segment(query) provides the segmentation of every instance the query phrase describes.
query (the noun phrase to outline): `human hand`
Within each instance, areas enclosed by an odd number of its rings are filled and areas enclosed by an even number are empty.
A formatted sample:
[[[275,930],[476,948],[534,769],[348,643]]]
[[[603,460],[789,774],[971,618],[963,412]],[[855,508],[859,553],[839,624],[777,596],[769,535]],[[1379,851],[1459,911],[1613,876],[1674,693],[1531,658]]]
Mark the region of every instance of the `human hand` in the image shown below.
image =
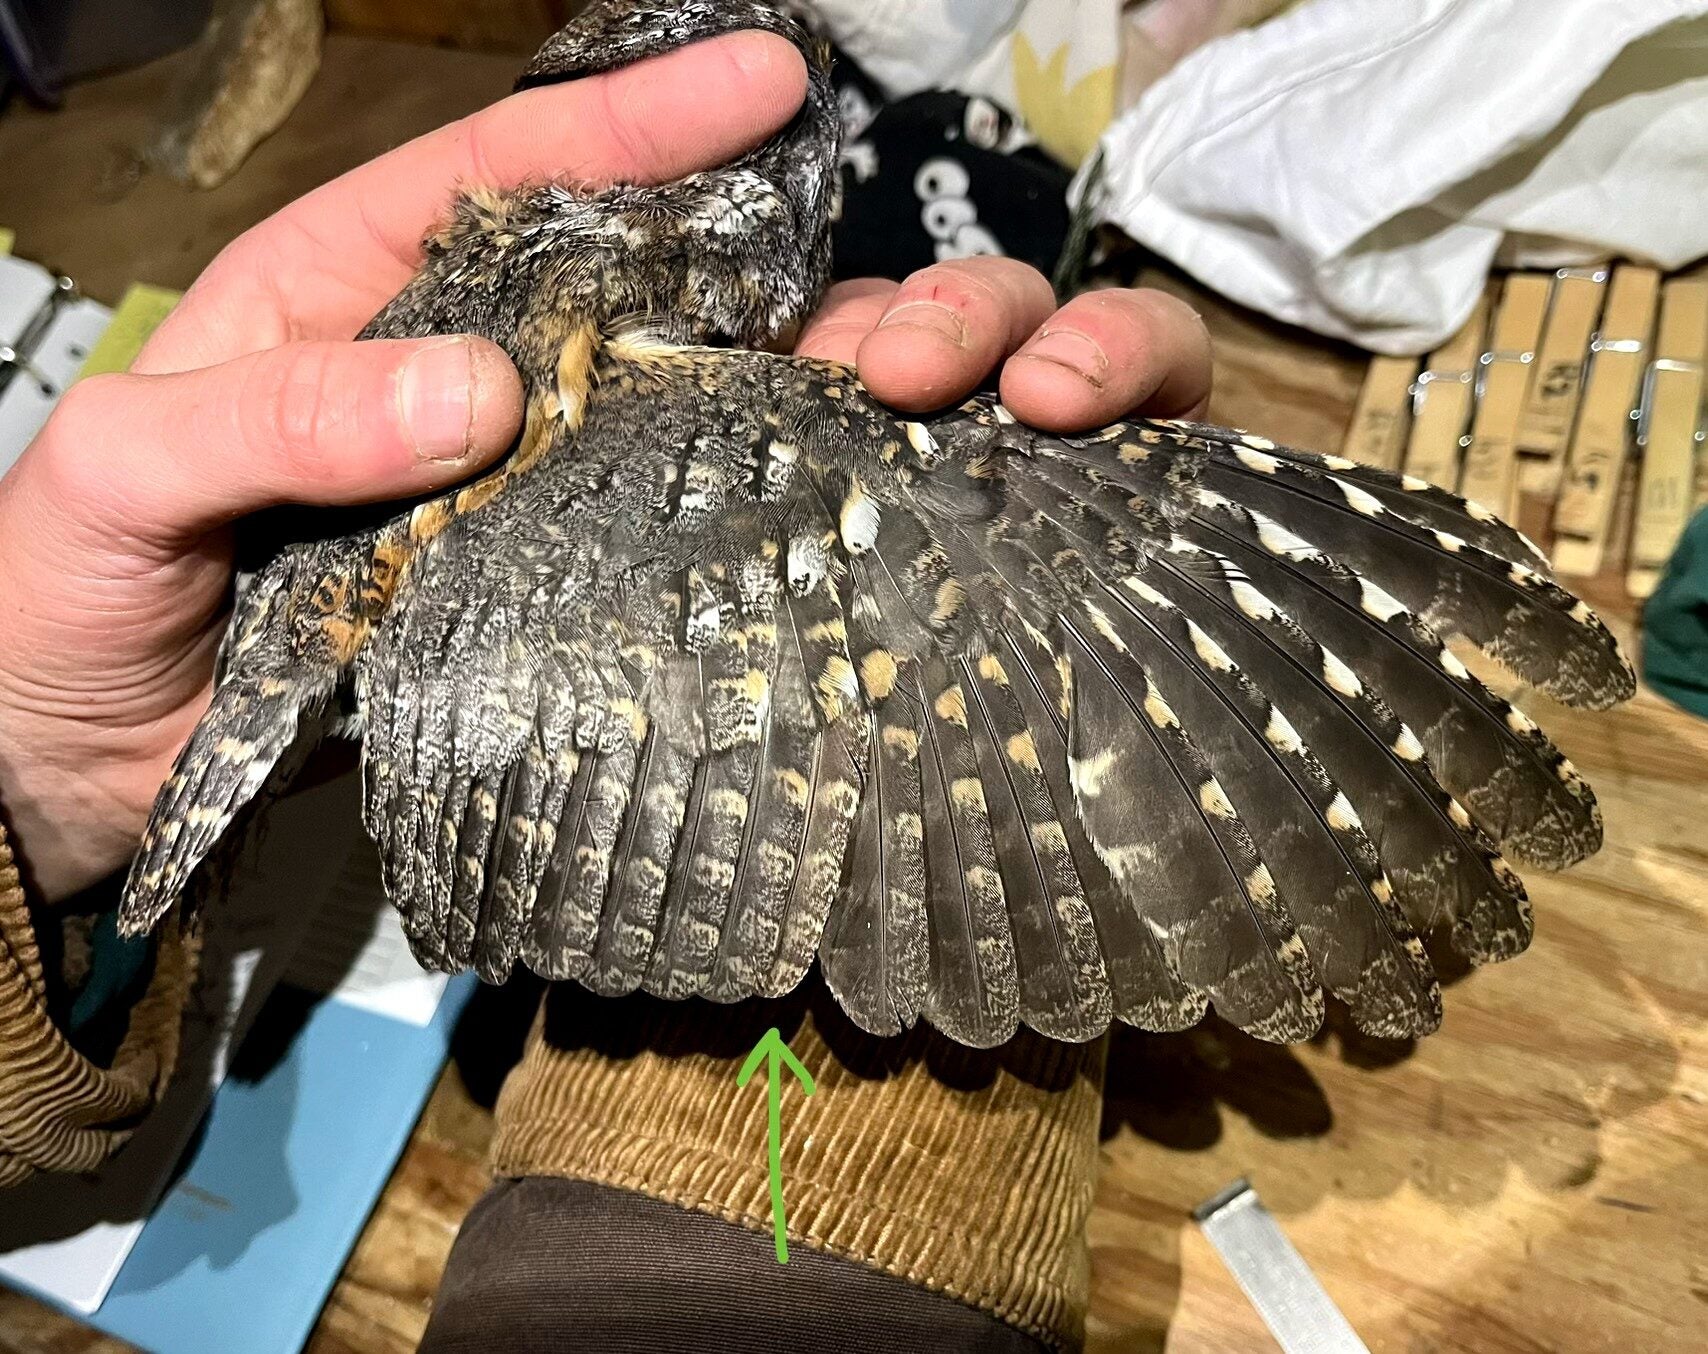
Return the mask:
[[[154,336],[129,374],[96,377],[75,385],[0,487],[0,802],[39,894],[52,901],[98,880],[131,856],[159,784],[209,699],[215,651],[230,600],[233,519],[278,503],[340,504],[415,496],[457,483],[503,452],[518,432],[523,396],[516,373],[497,346],[467,338],[351,343],[358,331],[407,281],[459,182],[504,187],[552,176],[587,182],[661,182],[732,159],[785,125],[804,97],[805,68],[794,46],[770,34],[735,33],[592,79],[526,91],[371,162],[288,206],[222,251]]]
[[[917,272],[900,284],[870,278],[835,285],[797,340],[797,352],[856,364],[862,380],[877,397],[897,408],[924,411],[953,403],[995,376],[1003,401],[1020,420],[1053,431],[1072,431],[1104,424],[1135,411],[1162,417],[1200,417],[1207,405],[1211,378],[1210,344],[1203,322],[1186,304],[1160,291],[1116,289],[1087,292],[1057,309],[1049,283],[1036,269],[1004,257],[980,257],[939,263]]]
[[[501,351],[477,339],[352,343],[352,337],[413,273],[419,246],[459,180],[502,186],[551,174],[589,181],[659,182],[731,158],[786,123],[802,99],[805,72],[792,46],[762,34],[737,34],[583,82],[528,91],[378,159],[289,206],[221,253],[126,374],[81,382],[0,487],[0,799],[43,896],[59,898],[98,879],[130,856],[160,782],[206,704],[232,576],[229,522],[244,513],[283,502],[336,504],[420,495],[462,480],[510,446],[520,421],[521,386]],[[1018,415],[1040,426],[1067,429],[1098,424],[1138,406],[1159,414],[1195,412],[1208,390],[1208,343],[1189,309],[1157,293],[1111,291],[1080,298],[1057,312],[1042,276],[1008,259],[980,259],[935,266],[900,284],[863,281],[837,286],[801,336],[801,352],[853,362],[876,394],[904,409],[934,408],[970,392],[1003,358],[1001,393]],[[1066,357],[1039,349],[1041,333],[1078,335]]]

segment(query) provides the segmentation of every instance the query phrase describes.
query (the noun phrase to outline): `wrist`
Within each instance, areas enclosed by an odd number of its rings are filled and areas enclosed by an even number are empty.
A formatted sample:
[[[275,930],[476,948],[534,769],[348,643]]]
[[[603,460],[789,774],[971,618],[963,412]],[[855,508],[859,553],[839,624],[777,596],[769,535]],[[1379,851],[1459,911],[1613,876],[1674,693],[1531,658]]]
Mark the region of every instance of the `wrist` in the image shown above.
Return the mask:
[[[51,905],[74,895],[123,866],[135,850],[139,827],[134,811],[92,776],[45,762],[11,737],[11,730],[0,719],[0,822],[5,823],[18,866],[34,897]]]

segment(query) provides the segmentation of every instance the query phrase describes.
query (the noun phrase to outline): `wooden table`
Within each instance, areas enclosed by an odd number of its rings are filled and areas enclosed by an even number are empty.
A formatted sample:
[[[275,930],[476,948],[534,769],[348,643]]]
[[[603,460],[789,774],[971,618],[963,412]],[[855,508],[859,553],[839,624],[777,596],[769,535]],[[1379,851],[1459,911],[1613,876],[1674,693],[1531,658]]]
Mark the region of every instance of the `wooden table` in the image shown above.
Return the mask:
[[[1538,935],[1526,957],[1453,983],[1444,1030],[1421,1045],[1379,1043],[1336,1030],[1297,1050],[1263,1046],[1213,1026],[1173,1039],[1119,1031],[1112,1046],[1101,1187],[1091,1229],[1095,1260],[1091,1349],[1195,1354],[1273,1348],[1254,1313],[1188,1217],[1191,1206],[1246,1173],[1373,1350],[1545,1354],[1557,1351],[1685,1351],[1708,1347],[1708,798],[1708,727],[1646,693],[1612,716],[1584,717],[1525,698],[1601,792],[1609,844],[1595,860],[1563,877],[1532,879]],[[292,118],[226,186],[198,196],[142,172],[133,148],[146,141],[171,62],[82,86],[54,117],[15,108],[0,118],[0,221],[19,228],[18,250],[74,274],[94,296],[115,297],[132,278],[184,286],[231,236],[326,177],[504,93],[516,61],[334,35],[321,74]],[[447,1072],[342,1277],[310,1347],[317,1354],[386,1354],[413,1349],[459,1219],[485,1186],[483,1156],[491,1119],[454,1070]],[[1202,309],[1218,341],[1216,418],[1322,451],[1338,447],[1362,370],[1362,355],[1253,318],[1178,280],[1160,279]],[[22,1298],[0,1292],[0,1351],[65,1354],[122,1348]],[[1627,635],[1631,614],[1605,585],[1591,590]]]

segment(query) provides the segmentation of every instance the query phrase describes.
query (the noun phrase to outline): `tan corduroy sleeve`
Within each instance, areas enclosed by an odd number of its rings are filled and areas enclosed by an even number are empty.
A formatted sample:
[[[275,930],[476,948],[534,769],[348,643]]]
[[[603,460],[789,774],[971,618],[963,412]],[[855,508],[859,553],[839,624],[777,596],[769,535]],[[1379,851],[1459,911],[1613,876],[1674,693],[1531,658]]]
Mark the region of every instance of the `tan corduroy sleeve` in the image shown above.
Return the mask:
[[[552,989],[498,1105],[492,1166],[500,1175],[562,1175],[638,1191],[762,1231],[771,1227],[767,1166],[767,1097],[760,1077],[740,1091],[734,1083],[743,1058],[767,1027],[775,1023],[818,1083],[810,1100],[785,1080],[781,1154],[790,1238],[852,1258],[982,1308],[1058,1348],[1077,1348],[1082,1338],[1090,1273],[1085,1227],[1094,1187],[1104,1045],[1069,1046],[1027,1035],[988,1053],[962,1048],[925,1029],[894,1040],[876,1040],[855,1030],[832,1004],[815,974],[793,1000],[728,1008],[636,998],[603,1002],[564,984]]]
[[[132,1011],[127,1032],[109,1068],[98,1067],[73,1048],[48,1014],[46,977],[21,882],[4,829],[0,827],[0,1187],[14,1185],[38,1171],[82,1172],[92,1169],[123,1145],[166,1087],[177,1055],[182,1012],[195,974],[195,943],[174,931],[162,934],[149,987]]]

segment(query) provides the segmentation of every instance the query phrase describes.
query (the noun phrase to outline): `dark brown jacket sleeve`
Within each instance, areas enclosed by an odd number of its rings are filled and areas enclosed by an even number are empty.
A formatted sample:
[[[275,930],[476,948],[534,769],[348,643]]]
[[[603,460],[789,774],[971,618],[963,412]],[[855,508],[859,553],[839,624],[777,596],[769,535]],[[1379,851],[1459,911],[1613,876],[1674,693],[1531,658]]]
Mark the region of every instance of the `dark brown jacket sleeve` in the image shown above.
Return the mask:
[[[161,934],[149,986],[132,1011],[126,1033],[109,1065],[99,1067],[74,1048],[49,1015],[47,976],[21,881],[4,829],[0,827],[0,1186],[15,1185],[38,1171],[90,1171],[122,1146],[165,1090],[177,1055],[182,1015],[196,969],[196,943],[173,928]]]

